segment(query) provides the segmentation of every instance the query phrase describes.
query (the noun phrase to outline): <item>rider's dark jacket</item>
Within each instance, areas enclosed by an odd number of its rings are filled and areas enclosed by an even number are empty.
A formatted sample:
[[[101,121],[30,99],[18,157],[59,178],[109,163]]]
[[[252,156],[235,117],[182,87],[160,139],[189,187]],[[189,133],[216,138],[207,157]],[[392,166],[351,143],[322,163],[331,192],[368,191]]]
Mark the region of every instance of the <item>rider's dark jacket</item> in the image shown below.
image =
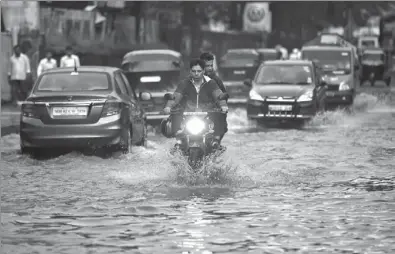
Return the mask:
[[[218,86],[223,93],[226,93],[227,92],[225,86],[220,78],[213,72],[207,76],[209,77],[214,80],[215,80]]]
[[[198,107],[202,110],[210,110],[227,105],[226,100],[217,100],[218,96],[222,93],[217,84],[215,80],[210,78],[207,76],[203,76],[204,82],[200,87],[200,91],[198,92],[195,87],[190,77],[181,81],[178,86],[175,92],[174,91],[175,100],[169,101],[167,102],[166,107],[169,107],[177,109],[177,111],[182,111],[182,109],[188,110],[192,110]]]

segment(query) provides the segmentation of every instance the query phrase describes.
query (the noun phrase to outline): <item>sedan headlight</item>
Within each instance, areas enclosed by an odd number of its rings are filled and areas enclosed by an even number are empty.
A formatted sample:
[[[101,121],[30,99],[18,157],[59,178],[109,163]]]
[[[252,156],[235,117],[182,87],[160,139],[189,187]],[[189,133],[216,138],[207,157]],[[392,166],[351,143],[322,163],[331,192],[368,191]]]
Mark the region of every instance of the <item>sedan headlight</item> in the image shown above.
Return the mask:
[[[307,102],[312,101],[313,97],[313,91],[309,91],[305,93],[300,96],[297,100],[299,102]]]
[[[251,100],[264,101],[263,97],[258,93],[254,90],[250,90],[249,95],[249,96]]]
[[[339,87],[339,91],[343,91],[350,90],[350,87],[347,83],[343,82],[341,83],[340,83]]]
[[[204,129],[205,127],[205,122],[202,120],[198,118],[193,118],[189,120],[186,123],[185,127],[187,131],[194,135],[200,134]]]

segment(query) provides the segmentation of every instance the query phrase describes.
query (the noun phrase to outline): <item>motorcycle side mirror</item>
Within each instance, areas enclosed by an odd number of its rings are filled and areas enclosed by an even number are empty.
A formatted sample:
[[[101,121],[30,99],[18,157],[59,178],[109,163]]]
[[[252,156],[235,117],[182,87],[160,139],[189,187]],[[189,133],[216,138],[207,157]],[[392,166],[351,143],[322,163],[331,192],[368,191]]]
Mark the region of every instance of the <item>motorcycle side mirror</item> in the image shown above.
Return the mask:
[[[244,85],[251,88],[252,87],[252,83],[251,79],[247,79],[243,82],[244,84]]]
[[[170,93],[166,93],[164,96],[164,98],[166,101],[170,100],[174,100],[174,95]]]
[[[176,61],[173,61],[172,64],[176,67],[178,68],[181,67],[181,63]]]
[[[218,100],[225,100],[229,99],[229,94],[225,93],[223,93],[218,96]]]

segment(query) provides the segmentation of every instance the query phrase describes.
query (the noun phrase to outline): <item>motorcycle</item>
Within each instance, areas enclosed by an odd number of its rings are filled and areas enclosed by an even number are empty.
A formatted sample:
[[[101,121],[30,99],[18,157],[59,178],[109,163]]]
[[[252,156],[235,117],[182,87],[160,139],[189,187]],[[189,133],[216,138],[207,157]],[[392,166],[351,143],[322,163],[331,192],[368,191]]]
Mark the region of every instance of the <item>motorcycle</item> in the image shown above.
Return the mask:
[[[220,113],[223,114],[227,114],[219,110],[203,111],[197,108],[193,111],[183,112],[183,118],[181,124],[181,128],[175,135],[177,143],[175,149],[181,151],[183,155],[188,157],[188,163],[192,169],[196,169],[200,167],[203,161],[206,157],[215,153],[225,151],[218,149],[219,145],[214,138],[214,123],[211,119],[212,115]],[[173,94],[168,93],[164,96],[166,101],[174,99]],[[218,97],[219,100],[223,100],[227,98],[228,94],[223,94]]]

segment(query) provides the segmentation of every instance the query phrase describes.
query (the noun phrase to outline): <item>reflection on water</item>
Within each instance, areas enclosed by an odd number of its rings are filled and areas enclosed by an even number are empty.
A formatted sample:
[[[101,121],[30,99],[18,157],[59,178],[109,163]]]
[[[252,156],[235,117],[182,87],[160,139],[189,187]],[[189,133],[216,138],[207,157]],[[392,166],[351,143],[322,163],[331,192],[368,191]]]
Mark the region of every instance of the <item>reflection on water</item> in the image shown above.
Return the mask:
[[[74,152],[40,161],[18,153],[19,135],[11,135],[1,138],[2,224],[1,238],[5,253],[283,253],[395,253],[395,191],[395,148],[394,107],[370,95],[361,94],[351,111],[336,110],[319,115],[302,129],[266,129],[246,120],[245,110],[237,109],[228,116],[230,130],[223,142],[227,149],[219,158],[208,160],[198,175],[191,172],[184,158],[168,154],[174,141],[151,135],[148,148],[136,147],[132,153],[112,158],[103,158]]]

